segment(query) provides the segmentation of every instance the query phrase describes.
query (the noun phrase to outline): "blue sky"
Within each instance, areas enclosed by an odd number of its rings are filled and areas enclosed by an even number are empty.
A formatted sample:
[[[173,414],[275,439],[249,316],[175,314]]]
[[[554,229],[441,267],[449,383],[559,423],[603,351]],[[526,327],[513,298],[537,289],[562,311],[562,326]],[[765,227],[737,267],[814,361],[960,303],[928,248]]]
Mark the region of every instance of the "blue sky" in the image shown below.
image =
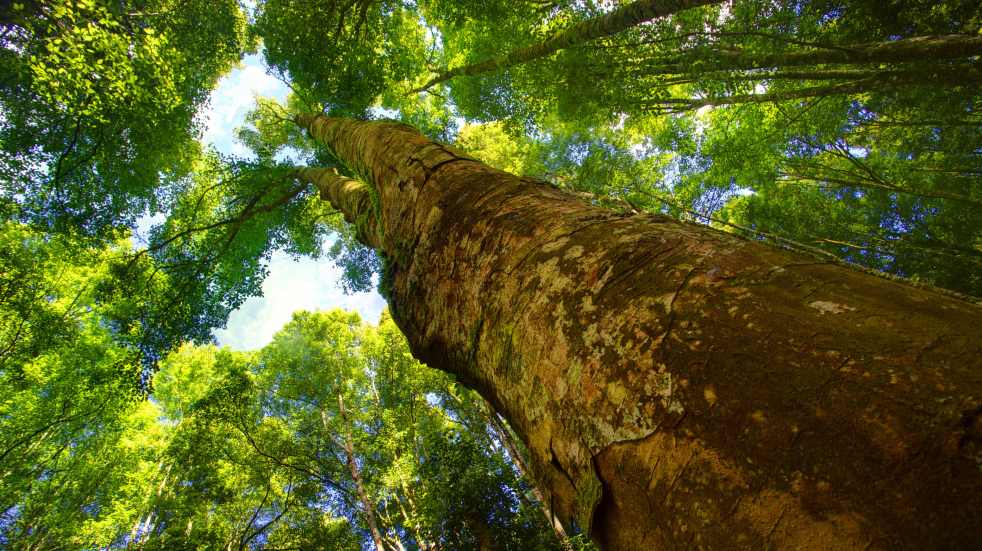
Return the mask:
[[[263,284],[263,296],[249,299],[231,315],[226,329],[214,332],[218,344],[240,350],[257,349],[269,342],[273,334],[287,322],[294,311],[339,308],[358,311],[365,320],[376,323],[385,304],[383,298],[375,292],[346,295],[340,288],[340,270],[328,259],[295,258],[281,252],[274,252],[269,265],[269,274]],[[243,123],[245,114],[251,109],[256,95],[285,99],[289,90],[283,83],[266,74],[259,55],[247,56],[242,65],[223,78],[212,94],[209,107],[202,115],[206,121],[203,141],[213,145],[223,153],[243,156],[248,154],[247,149],[235,141],[233,130]]]

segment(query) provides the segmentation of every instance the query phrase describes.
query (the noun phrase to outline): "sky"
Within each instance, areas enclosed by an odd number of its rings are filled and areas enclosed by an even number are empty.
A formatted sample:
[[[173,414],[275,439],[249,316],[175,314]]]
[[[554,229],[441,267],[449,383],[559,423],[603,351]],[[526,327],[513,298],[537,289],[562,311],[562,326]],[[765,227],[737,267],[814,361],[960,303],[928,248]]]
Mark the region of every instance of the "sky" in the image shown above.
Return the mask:
[[[261,348],[270,341],[274,333],[290,320],[293,312],[299,310],[321,310],[339,308],[358,311],[362,318],[375,324],[386,305],[384,299],[376,292],[345,295],[340,286],[340,270],[328,259],[294,258],[288,254],[277,251],[272,256],[269,266],[269,274],[263,284],[261,297],[250,298],[230,316],[226,329],[213,332],[218,344],[238,350],[249,350]],[[203,141],[214,146],[223,153],[244,156],[248,155],[248,150],[234,139],[234,129],[243,124],[245,114],[252,108],[256,94],[285,101],[289,89],[285,84],[266,74],[259,55],[246,56],[242,65],[223,78],[212,94],[209,107],[203,114],[206,120]]]

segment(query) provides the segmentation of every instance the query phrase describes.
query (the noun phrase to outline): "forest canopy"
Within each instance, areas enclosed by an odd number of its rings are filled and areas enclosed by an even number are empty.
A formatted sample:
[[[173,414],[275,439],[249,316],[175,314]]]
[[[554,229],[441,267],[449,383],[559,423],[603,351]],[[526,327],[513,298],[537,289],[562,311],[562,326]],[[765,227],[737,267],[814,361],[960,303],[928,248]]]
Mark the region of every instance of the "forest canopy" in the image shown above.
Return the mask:
[[[393,170],[369,164],[404,145],[371,129],[409,128],[424,153],[405,162],[425,166],[425,182],[452,158],[472,160],[611,213],[618,219],[673,220],[801,256],[800,265],[839,266],[975,304],[982,291],[982,5],[972,0],[317,0],[26,0],[0,3],[0,545],[14,549],[98,548],[353,549],[587,549],[604,488],[586,486],[550,439],[542,452],[491,387],[511,372],[480,376],[418,361],[427,352],[444,363],[477,361],[489,324],[466,328],[473,352],[439,355],[421,345],[439,326],[413,327],[398,287],[430,276],[411,272],[418,236],[394,234],[428,222],[403,213],[378,186]],[[267,343],[242,352],[216,346],[214,334],[248,298],[260,296],[273,252],[329,260],[341,267],[346,292],[379,290],[392,309],[374,326],[342,310],[300,312]],[[222,152],[202,141],[212,91],[248,55],[291,90],[285,102],[258,96],[241,126],[227,129],[248,154]],[[523,338],[506,325],[508,348],[490,355],[505,363]],[[690,269],[667,303],[669,335],[676,298],[697,268]],[[848,311],[837,303],[803,301],[826,315]],[[435,217],[455,204],[436,201],[430,213]],[[536,467],[548,454],[558,474]],[[579,314],[596,307],[576,297]],[[715,406],[715,390],[697,396]],[[465,311],[465,297],[447,311]],[[453,244],[464,255],[474,243]],[[347,146],[340,133],[360,136]]]

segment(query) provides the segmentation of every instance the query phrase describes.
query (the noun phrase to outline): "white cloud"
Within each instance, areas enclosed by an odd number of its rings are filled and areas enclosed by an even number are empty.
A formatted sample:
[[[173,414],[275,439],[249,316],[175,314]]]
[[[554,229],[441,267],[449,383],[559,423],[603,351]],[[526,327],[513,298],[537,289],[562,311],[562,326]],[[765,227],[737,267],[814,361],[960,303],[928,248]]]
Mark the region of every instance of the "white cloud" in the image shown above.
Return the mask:
[[[258,55],[250,55],[245,58],[241,67],[234,70],[219,82],[210,99],[210,105],[206,115],[206,122],[203,141],[213,145],[224,153],[245,156],[248,152],[242,145],[235,142],[233,133],[234,129],[243,124],[246,113],[253,108],[256,96],[273,97],[284,103],[290,90],[286,85],[266,73]]]
[[[220,345],[226,345],[239,350],[258,349],[270,341],[274,333],[290,320],[293,312],[300,310],[322,310],[336,308],[358,311],[362,318],[376,324],[386,303],[376,292],[345,295],[339,285],[340,271],[330,260],[294,259],[285,253],[275,252],[270,263],[270,273],[263,284],[263,296],[250,298],[230,316],[227,330],[216,330],[215,335]]]

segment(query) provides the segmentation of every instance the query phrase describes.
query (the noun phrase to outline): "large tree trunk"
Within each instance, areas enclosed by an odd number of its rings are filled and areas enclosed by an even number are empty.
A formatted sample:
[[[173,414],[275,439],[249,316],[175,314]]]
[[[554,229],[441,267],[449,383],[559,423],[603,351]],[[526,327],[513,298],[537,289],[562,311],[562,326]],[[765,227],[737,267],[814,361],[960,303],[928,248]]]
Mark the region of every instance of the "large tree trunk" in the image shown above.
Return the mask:
[[[429,140],[403,124],[302,116],[296,119],[374,189],[369,213],[349,213],[351,219],[378,221],[377,245],[386,257],[390,308],[418,358],[479,390],[506,418],[529,448],[531,473],[550,492],[557,516],[576,523],[609,549],[740,548],[852,549],[875,548],[970,548],[982,539],[982,309],[968,302],[662,216],[618,214],[588,205],[563,191],[498,171]]]
[[[546,57],[560,50],[585,43],[596,39],[613,35],[653,19],[670,15],[688,9],[704,5],[721,3],[723,0],[639,0],[621,6],[604,15],[584,21],[554,34],[546,40],[530,46],[513,50],[505,54],[448,70],[437,75],[415,91],[425,91],[435,85],[449,80],[457,76],[472,76],[495,71]]]

